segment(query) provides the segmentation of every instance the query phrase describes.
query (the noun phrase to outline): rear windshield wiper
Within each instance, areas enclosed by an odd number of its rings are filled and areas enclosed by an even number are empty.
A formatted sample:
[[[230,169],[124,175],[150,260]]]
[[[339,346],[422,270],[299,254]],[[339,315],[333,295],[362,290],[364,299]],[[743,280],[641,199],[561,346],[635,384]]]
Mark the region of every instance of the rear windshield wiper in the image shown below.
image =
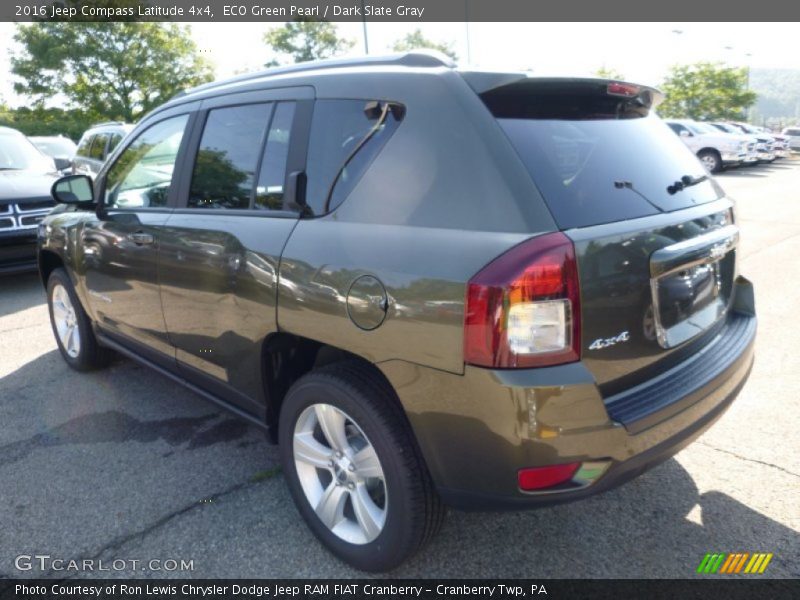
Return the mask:
[[[677,181],[667,187],[667,192],[672,195],[686,188],[696,185],[705,181],[709,178],[706,174],[695,178],[689,175],[684,175]]]
[[[642,198],[646,202],[655,208],[660,212],[665,212],[664,208],[652,201],[637,189],[634,186],[632,182],[625,180],[616,180],[613,182],[616,189],[628,189],[630,190]]]

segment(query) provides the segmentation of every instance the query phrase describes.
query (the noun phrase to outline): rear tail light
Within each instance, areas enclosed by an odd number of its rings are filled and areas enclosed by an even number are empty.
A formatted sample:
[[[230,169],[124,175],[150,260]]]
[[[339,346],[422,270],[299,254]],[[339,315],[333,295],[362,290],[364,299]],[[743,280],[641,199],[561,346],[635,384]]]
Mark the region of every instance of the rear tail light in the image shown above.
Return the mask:
[[[607,93],[611,95],[627,97],[636,97],[642,90],[642,88],[636,85],[619,82],[610,82],[607,87]]]
[[[464,341],[465,362],[472,365],[497,368],[522,368],[552,365],[576,361],[580,356],[580,305],[578,275],[573,243],[562,233],[558,232],[537,237],[513,248],[489,264],[470,280],[467,290]]]
[[[545,489],[558,485],[571,480],[582,464],[579,462],[565,464],[553,465],[543,467],[527,468],[518,470],[518,484],[520,489],[524,491],[529,491]]]

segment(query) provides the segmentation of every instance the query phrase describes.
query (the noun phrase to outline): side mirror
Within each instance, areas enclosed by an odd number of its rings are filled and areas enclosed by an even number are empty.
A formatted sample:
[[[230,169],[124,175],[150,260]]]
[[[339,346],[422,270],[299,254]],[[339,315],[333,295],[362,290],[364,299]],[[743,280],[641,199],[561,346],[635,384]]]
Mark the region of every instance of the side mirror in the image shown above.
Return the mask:
[[[54,161],[56,170],[61,171],[72,168],[72,161],[68,159],[64,158],[54,158]]]
[[[94,201],[92,180],[87,175],[70,175],[58,179],[53,185],[51,189],[51,194],[53,198],[57,203],[68,204],[77,204],[90,203]]]
[[[692,134],[687,130],[682,130],[679,132],[679,136],[682,137],[687,138],[692,136]]]

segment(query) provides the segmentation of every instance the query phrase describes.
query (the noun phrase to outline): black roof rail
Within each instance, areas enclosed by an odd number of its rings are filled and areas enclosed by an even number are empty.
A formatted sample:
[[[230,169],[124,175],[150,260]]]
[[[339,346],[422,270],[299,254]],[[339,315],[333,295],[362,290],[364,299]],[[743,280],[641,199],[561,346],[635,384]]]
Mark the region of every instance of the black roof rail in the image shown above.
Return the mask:
[[[221,86],[274,76],[308,71],[352,67],[373,66],[399,66],[423,68],[428,67],[440,67],[455,68],[456,64],[448,57],[442,53],[431,50],[415,50],[391,55],[329,59],[305,62],[292,65],[271,68],[256,72],[248,73],[224,80],[206,83],[178,93],[172,99]]]

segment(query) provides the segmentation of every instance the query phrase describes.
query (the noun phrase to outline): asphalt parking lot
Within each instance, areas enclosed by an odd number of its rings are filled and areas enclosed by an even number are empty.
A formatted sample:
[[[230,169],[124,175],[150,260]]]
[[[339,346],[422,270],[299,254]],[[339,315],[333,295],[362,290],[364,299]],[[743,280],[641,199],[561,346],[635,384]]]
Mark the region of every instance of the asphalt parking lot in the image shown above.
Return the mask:
[[[35,275],[0,280],[0,577],[128,576],[255,577],[361,577],[328,554],[307,529],[295,509],[278,468],[278,453],[257,431],[210,406],[189,391],[129,361],[121,360],[106,371],[83,375],[70,370],[59,357],[49,325],[43,290]],[[773,552],[766,577],[800,577],[800,422],[800,285],[800,158],[766,166],[733,170],[719,176],[720,183],[737,202],[742,235],[740,271],[755,282],[760,323],[756,363],[749,382],[731,409],[709,432],[679,455],[621,488],[579,503],[521,513],[451,513],[438,539],[390,577],[690,577],[706,552]],[[16,570],[15,557],[36,554],[66,559],[139,560],[136,568],[100,573],[67,573],[46,569]],[[151,559],[192,561],[192,571],[141,570]]]

